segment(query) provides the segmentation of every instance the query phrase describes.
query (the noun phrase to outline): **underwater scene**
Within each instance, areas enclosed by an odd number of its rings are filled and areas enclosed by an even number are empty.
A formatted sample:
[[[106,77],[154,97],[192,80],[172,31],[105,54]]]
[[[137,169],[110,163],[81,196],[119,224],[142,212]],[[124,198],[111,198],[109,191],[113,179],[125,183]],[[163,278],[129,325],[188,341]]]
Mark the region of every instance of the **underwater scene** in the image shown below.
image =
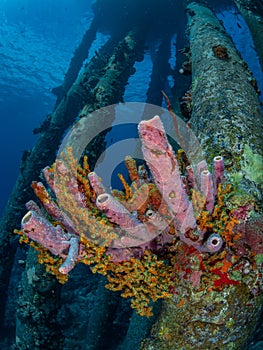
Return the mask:
[[[263,350],[263,33],[263,0],[1,0],[0,5],[0,117],[1,180],[0,188],[0,350]]]

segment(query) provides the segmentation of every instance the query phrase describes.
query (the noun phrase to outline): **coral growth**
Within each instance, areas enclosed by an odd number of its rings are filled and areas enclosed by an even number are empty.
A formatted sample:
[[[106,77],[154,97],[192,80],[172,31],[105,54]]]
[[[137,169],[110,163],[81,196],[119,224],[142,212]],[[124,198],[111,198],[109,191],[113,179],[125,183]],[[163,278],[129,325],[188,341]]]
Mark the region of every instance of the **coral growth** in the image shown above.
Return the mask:
[[[113,190],[108,194],[102,182],[95,172],[90,171],[86,156],[79,165],[70,148],[55,163],[51,168],[45,168],[43,174],[49,187],[48,191],[42,183],[33,182],[32,186],[41,204],[41,209],[33,200],[27,203],[28,212],[22,220],[22,231],[17,231],[21,236],[21,241],[31,244],[39,253],[39,262],[46,264],[47,270],[56,276],[60,282],[64,283],[69,273],[77,263],[81,262],[90,266],[92,272],[106,275],[108,280],[107,288],[114,291],[121,291],[123,297],[131,299],[131,305],[140,315],[151,316],[151,303],[160,298],[170,298],[174,294],[184,294],[187,289],[199,291],[221,290],[244,280],[244,272],[249,285],[251,279],[258,280],[255,267],[258,261],[257,254],[262,254],[262,219],[255,219],[255,231],[248,219],[254,204],[248,200],[240,205],[234,204],[235,192],[224,173],[224,161],[220,155],[214,158],[211,174],[205,161],[195,167],[190,164],[185,154],[181,149],[176,156],[168,141],[161,119],[157,116],[139,124],[139,130],[144,158],[151,175],[143,164],[137,167],[136,161],[130,157],[126,157],[125,161],[131,185],[119,174],[125,191]],[[252,287],[254,295],[261,287],[258,283]],[[249,273],[244,261],[244,256],[249,264]]]
[[[215,56],[216,57],[220,59],[225,60],[229,59],[228,51],[227,48],[221,45],[217,45],[217,46],[212,47],[213,52]]]

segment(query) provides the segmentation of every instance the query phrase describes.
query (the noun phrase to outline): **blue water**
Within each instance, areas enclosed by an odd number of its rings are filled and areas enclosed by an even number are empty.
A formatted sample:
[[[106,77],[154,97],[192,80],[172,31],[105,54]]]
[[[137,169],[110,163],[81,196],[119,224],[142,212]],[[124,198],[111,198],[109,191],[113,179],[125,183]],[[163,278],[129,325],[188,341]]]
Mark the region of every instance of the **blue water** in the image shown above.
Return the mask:
[[[32,130],[40,125],[43,118],[54,110],[55,96],[51,93],[51,89],[61,84],[72,54],[80,41],[92,18],[91,6],[92,0],[44,0],[0,0],[0,7],[0,98],[0,116],[1,120],[0,137],[0,157],[1,161],[0,184],[0,215],[4,207],[17,177],[19,170],[19,166],[23,150],[30,149],[34,144],[37,136],[33,135]]]
[[[33,135],[32,130],[40,125],[45,116],[53,111],[55,96],[51,93],[51,89],[61,84],[73,53],[90,23],[93,15],[91,9],[92,0],[1,0],[0,5],[0,115],[1,120],[0,137],[0,157],[1,161],[0,184],[0,216],[3,210],[18,175],[20,162],[23,151],[31,148],[34,144],[37,136]],[[219,14],[234,41],[246,60],[258,81],[259,87],[263,92],[263,75],[256,56],[251,39],[244,21],[236,16],[233,10]],[[152,63],[149,50],[145,55],[143,61],[136,63],[136,74],[130,77],[124,96],[125,101],[145,102],[147,87],[149,83]],[[99,33],[90,51],[88,60],[90,59],[98,46],[107,40],[107,36]],[[175,62],[174,51],[169,62],[173,69]],[[172,49],[177,40],[174,35],[171,45]],[[174,84],[170,75],[168,84]],[[237,21],[241,23],[241,27],[237,25]]]

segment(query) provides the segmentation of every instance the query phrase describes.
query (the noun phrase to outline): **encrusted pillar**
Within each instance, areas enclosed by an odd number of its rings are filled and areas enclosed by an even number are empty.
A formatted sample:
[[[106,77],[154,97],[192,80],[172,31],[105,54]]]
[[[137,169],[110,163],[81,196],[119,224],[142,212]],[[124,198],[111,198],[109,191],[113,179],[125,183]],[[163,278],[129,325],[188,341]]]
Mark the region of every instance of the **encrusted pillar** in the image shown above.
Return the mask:
[[[142,51],[143,38],[138,36],[138,32],[131,31],[116,45],[104,66],[100,68],[101,75],[99,79],[87,67],[84,73],[77,80],[68,93],[58,106],[51,120],[52,129],[57,131],[57,141],[61,141],[58,137],[61,133],[58,126],[63,124],[63,118],[69,117],[68,112],[73,118],[73,111],[75,111],[74,116],[76,117],[79,108],[85,106],[81,114],[82,116],[101,107],[119,102],[121,99],[128,79],[133,70],[133,66],[138,56]],[[53,348],[62,349],[63,337],[60,333],[60,338],[56,319],[59,305],[60,295],[60,287],[54,277],[46,273],[43,267],[37,263],[36,253],[34,249],[30,248],[25,269],[22,278],[17,310],[16,349],[26,349],[26,344],[35,344],[34,349]],[[46,151],[41,141],[42,133],[40,139],[29,157],[28,162],[37,157],[43,162],[39,154],[41,145],[44,152]],[[104,146],[104,139],[102,135],[99,140],[99,146],[95,149],[98,153]],[[112,298],[112,304],[105,303],[105,308],[104,312],[106,312],[106,306],[116,308],[117,300]],[[58,341],[50,346],[50,339],[55,330],[58,334],[54,336]],[[96,329],[100,329],[100,324],[96,324],[95,320],[91,318],[90,325]],[[96,84],[91,91],[90,80]],[[42,158],[47,161],[45,165],[50,164],[50,159]],[[31,163],[27,163],[30,169],[35,165]],[[94,344],[97,340],[97,334],[94,334]],[[50,137],[47,130],[43,135]],[[52,327],[49,335],[48,326]],[[102,319],[98,316],[98,323]],[[43,285],[45,285],[45,289],[43,293]],[[86,73],[91,72],[90,76]]]
[[[206,7],[190,0],[187,8],[192,64],[193,83],[192,87],[193,113],[190,122],[191,127],[200,142],[209,165],[216,155],[224,155],[228,179],[236,191],[235,200],[242,202],[244,206],[256,203],[248,217],[245,228],[245,234],[248,239],[256,234],[260,242],[262,241],[262,187],[262,170],[263,166],[262,133],[263,118],[257,94],[255,90],[255,80],[240,57],[231,40],[220,23],[212,12]],[[209,349],[220,350],[234,349],[243,350],[247,345],[259,318],[262,306],[262,292],[253,290],[255,284],[259,282],[255,276],[260,276],[262,266],[260,262],[252,267],[250,257],[243,252],[243,256],[241,260],[246,259],[250,267],[237,283],[233,281],[218,290],[207,291],[203,290],[196,291],[190,286],[176,294],[172,299],[163,303],[163,308],[149,338],[144,340],[141,346],[142,350],[166,349],[173,350]],[[227,266],[216,272],[226,277]],[[241,247],[242,238],[237,237],[235,244]],[[208,278],[214,278],[212,269]],[[239,227],[240,233],[243,228]]]

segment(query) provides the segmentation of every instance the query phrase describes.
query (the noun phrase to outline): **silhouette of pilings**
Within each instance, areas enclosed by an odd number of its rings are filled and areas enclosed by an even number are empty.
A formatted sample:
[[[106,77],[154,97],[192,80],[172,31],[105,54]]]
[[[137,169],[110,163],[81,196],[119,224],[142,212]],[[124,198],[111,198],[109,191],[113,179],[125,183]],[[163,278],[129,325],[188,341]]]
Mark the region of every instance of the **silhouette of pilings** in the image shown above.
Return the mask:
[[[235,3],[247,24],[251,33],[253,40],[256,52],[257,52],[262,71],[263,71],[263,30],[262,32],[263,25],[263,2],[259,0],[255,1],[255,0],[251,1],[235,0]]]
[[[64,78],[63,84],[59,86],[52,89],[52,93],[53,93],[57,96],[56,107],[67,93],[75,81],[85,60],[87,59],[90,47],[94,40],[95,40],[98,27],[96,18],[94,18],[91,23],[90,26],[85,33],[79,45],[76,49],[72,57],[67,71]]]

